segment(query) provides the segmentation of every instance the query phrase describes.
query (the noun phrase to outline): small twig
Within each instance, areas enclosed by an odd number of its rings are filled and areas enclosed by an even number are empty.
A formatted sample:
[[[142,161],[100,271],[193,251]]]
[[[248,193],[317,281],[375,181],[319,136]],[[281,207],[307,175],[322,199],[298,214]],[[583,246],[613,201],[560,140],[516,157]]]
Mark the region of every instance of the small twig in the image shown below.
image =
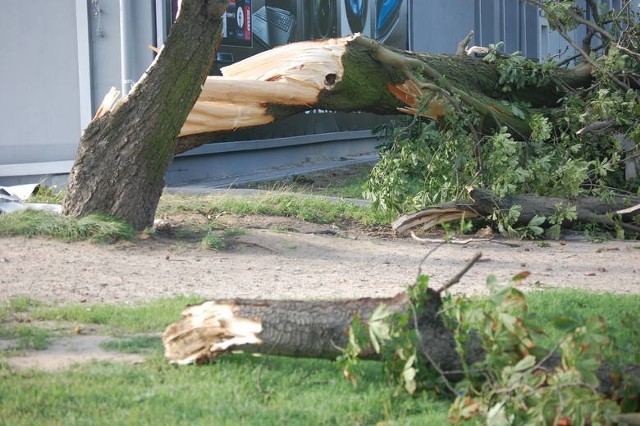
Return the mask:
[[[463,240],[459,240],[454,238],[450,239],[435,239],[423,238],[419,237],[411,230],[411,235],[413,239],[419,242],[424,243],[446,243],[458,245],[465,245],[474,242],[487,242],[492,240],[488,238],[470,238]]]
[[[456,48],[455,55],[460,56],[466,56],[467,54],[467,48],[470,41],[474,34],[474,30],[471,30],[459,43]]]
[[[578,59],[582,56],[580,53],[578,53],[564,59],[555,65],[559,68],[570,63],[571,62]],[[605,46],[602,44],[600,45],[592,48],[591,51],[594,52],[602,49]],[[568,45],[565,50],[565,54],[568,49]]]
[[[581,135],[587,133],[596,131],[607,128],[614,125],[615,124],[615,120],[607,120],[603,121],[597,121],[590,124],[576,131],[576,135]]]
[[[440,295],[440,294],[459,282],[462,277],[479,261],[482,256],[482,252],[477,252],[474,256],[461,271],[452,278],[446,283],[438,290],[437,289],[436,294]]]
[[[640,210],[640,204],[630,207],[626,209],[616,211],[616,214],[626,214],[631,213],[637,210]]]
[[[469,238],[465,240],[447,239],[430,239],[418,237],[412,230],[411,232],[412,238],[419,242],[424,243],[447,243],[461,245],[465,245],[469,243],[476,242],[489,242],[497,244],[504,245],[510,247],[520,247],[519,244],[500,241],[496,240],[492,238]]]

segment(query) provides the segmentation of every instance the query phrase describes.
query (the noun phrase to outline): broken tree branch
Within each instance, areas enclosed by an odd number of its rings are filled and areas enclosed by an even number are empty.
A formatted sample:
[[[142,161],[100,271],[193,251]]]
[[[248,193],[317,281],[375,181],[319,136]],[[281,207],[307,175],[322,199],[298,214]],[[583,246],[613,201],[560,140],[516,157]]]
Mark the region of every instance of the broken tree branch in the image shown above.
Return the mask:
[[[437,121],[446,115],[447,104],[459,109],[458,103],[478,112],[481,119],[478,131],[487,132],[506,125],[513,134],[527,136],[531,130],[526,117],[516,116],[504,101],[515,100],[530,104],[533,112],[543,112],[540,108],[554,107],[557,101],[570,90],[587,86],[591,80],[590,74],[569,70],[558,70],[549,84],[543,87],[525,87],[509,94],[497,95],[495,88],[500,76],[495,67],[484,61],[466,56],[448,55],[432,55],[391,48],[359,34],[341,38],[294,43],[271,49],[222,69],[224,77],[208,77],[203,87],[203,91],[182,129],[176,153],[181,153],[211,141],[237,129],[267,124],[303,111],[318,109],[348,112],[361,111],[379,114],[415,113],[415,102],[407,103],[420,97],[432,98],[433,105],[428,103],[426,116]]]
[[[521,206],[521,213],[515,224],[526,225],[537,215],[551,217],[559,210],[575,207],[576,211],[576,221],[586,223],[595,222],[608,227],[614,227],[619,226],[628,231],[640,234],[640,227],[633,223],[635,208],[628,207],[640,203],[640,198],[618,196],[606,201],[595,197],[580,197],[573,199],[527,195],[513,195],[500,198],[487,189],[471,188],[469,192],[470,200],[460,201],[453,201],[436,206],[432,206],[417,212],[401,216],[392,223],[393,230],[400,235],[415,227],[421,226],[426,229],[451,221],[458,220],[462,218],[483,217],[490,218],[496,211],[507,211],[514,206]],[[618,220],[614,220],[613,216],[619,216]]]
[[[450,288],[454,285],[458,283],[463,276],[479,261],[482,256],[482,252],[477,252],[472,258],[465,266],[465,267],[446,283],[436,292],[439,295]]]

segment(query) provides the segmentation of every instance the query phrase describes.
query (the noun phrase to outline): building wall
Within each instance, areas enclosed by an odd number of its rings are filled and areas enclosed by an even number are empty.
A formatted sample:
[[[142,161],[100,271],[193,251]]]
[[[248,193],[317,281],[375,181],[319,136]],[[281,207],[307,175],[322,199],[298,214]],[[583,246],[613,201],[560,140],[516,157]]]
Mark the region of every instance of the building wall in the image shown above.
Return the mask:
[[[3,83],[3,94],[0,98],[0,184],[11,184],[38,181],[43,175],[54,176],[68,174],[76,153],[81,132],[111,87],[122,88],[124,79],[134,83],[152,62],[154,55],[148,46],[156,44],[156,3],[163,4],[163,0],[127,0],[126,43],[124,54],[121,48],[121,17],[119,0],[26,0],[3,3],[0,19],[0,79]],[[124,75],[121,60],[124,55],[127,65]]]
[[[412,0],[410,12],[416,18],[411,22],[410,31],[411,46],[413,50],[432,53],[454,53],[458,44],[475,26],[475,17],[474,0]]]
[[[0,17],[0,79],[3,93],[0,97],[0,164],[56,161],[74,157],[81,128],[79,110],[80,98],[75,10],[75,0],[28,0],[28,1],[3,1]]]
[[[453,53],[459,43],[471,29],[475,32],[472,44],[483,47],[503,41],[503,52],[509,54],[520,52],[527,57],[538,60],[553,57],[561,59],[574,55],[575,51],[567,46],[566,41],[556,32],[550,29],[548,23],[535,7],[516,0],[450,0],[446,1],[434,0],[413,0],[412,9],[419,18],[414,20],[411,31],[412,46],[414,50],[436,53]],[[608,6],[619,7],[620,0],[603,0]],[[580,40],[583,34],[574,31],[573,38]]]

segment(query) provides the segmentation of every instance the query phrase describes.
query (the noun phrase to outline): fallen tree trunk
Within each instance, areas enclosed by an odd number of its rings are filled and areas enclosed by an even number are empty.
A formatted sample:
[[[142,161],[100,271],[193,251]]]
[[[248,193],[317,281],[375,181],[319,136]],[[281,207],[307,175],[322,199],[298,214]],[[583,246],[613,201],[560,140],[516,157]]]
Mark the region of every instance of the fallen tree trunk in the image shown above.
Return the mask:
[[[272,355],[319,358],[335,358],[343,353],[342,349],[347,347],[350,325],[356,317],[365,325],[377,307],[384,303],[393,313],[411,309],[409,300],[405,293],[401,293],[392,298],[371,298],[325,301],[256,300],[240,299],[209,301],[186,308],[182,313],[182,320],[168,326],[162,335],[166,359],[175,364],[201,364],[233,351],[239,351]],[[463,380],[463,360],[457,351],[453,333],[445,324],[441,315],[442,303],[440,292],[428,289],[428,297],[422,313],[416,319],[419,341],[419,350],[425,363],[422,368],[433,369],[441,374],[449,381]],[[615,396],[621,385],[617,367],[604,362],[596,372],[600,384],[598,391],[608,396]],[[470,365],[483,359],[484,353],[478,338],[471,336],[465,343],[465,364]],[[549,353],[538,368],[550,371],[561,364],[560,356]],[[625,378],[632,377],[640,380],[640,365],[628,365],[622,372]],[[375,359],[380,356],[369,346],[359,354],[364,358]]]
[[[357,317],[366,324],[377,307],[384,303],[393,313],[409,309],[407,296],[402,293],[392,298],[373,298],[327,301],[249,300],[243,299],[212,301],[189,307],[183,311],[181,321],[169,326],[162,335],[166,357],[172,362],[180,364],[200,363],[213,359],[226,352],[239,349],[246,352],[259,352],[265,354],[303,357],[336,358],[347,345],[349,328],[353,319]],[[435,291],[430,290],[430,302],[419,319],[419,330],[431,358],[444,371],[461,371],[461,359],[456,352],[452,333],[445,326],[439,314],[442,304],[440,297]],[[375,357],[375,352],[368,347],[361,356],[366,357]]]
[[[527,195],[511,195],[500,198],[490,191],[485,189],[474,188],[469,190],[470,200],[453,201],[436,206],[432,206],[417,212],[401,216],[393,222],[392,227],[397,234],[401,235],[411,229],[420,226],[427,229],[440,224],[464,218],[485,217],[490,218],[496,211],[506,211],[515,206],[522,206],[521,213],[517,220],[515,225],[527,225],[536,216],[551,217],[560,210],[575,207],[576,211],[576,217],[574,221],[585,223],[596,223],[612,228],[619,226],[628,231],[640,234],[640,227],[633,223],[634,219],[640,212],[640,197],[616,197],[606,200],[594,197],[580,197],[573,199]]]
[[[182,3],[181,11],[159,56],[127,97],[107,96],[94,119],[82,135],[76,160],[70,176],[62,213],[76,217],[99,211],[118,217],[141,229],[152,223],[168,165],[175,154],[187,151],[237,129],[262,125],[306,110],[321,109],[347,112],[362,111],[380,114],[418,113],[436,121],[447,120],[448,110],[466,108],[477,111],[480,121],[478,126],[469,124],[470,132],[487,131],[506,125],[513,134],[526,136],[530,133],[529,118],[540,107],[554,107],[567,88],[586,86],[591,81],[590,72],[558,70],[554,78],[563,83],[555,84],[553,79],[543,87],[528,87],[506,94],[497,89],[500,74],[492,64],[462,55],[431,55],[393,49],[361,35],[332,39],[296,43],[276,48],[224,68],[224,77],[206,77],[214,56],[216,42],[220,36],[221,15],[227,4],[226,0],[189,0]],[[515,114],[507,101],[527,102],[531,110]],[[423,98],[428,100],[426,108],[418,107]]]

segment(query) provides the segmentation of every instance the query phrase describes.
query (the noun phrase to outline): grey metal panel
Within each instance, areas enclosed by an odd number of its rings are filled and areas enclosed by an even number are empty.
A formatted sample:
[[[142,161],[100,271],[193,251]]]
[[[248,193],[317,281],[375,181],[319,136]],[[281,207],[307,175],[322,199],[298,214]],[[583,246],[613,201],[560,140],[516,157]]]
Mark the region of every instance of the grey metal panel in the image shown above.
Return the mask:
[[[503,40],[503,35],[501,29],[500,2],[499,0],[480,0],[479,6],[480,22],[479,33],[480,31],[480,44],[484,46],[496,43]]]
[[[96,5],[91,7],[92,13],[89,20],[92,76],[92,89],[93,111],[96,111],[108,91],[113,87],[120,89],[121,84],[120,71],[120,37],[119,14],[119,0],[99,0]]]
[[[231,182],[242,180],[244,176],[261,172],[268,172],[273,173],[280,169],[305,166],[357,156],[366,156],[370,157],[376,152],[375,147],[381,143],[376,137],[371,136],[347,141],[338,138],[320,143],[295,144],[285,144],[279,147],[273,146],[268,149],[251,151],[244,151],[232,149],[216,153],[179,157],[175,158],[168,170],[165,179],[166,185],[176,185],[199,180],[218,180],[227,179]]]
[[[534,59],[539,59],[539,30],[538,25],[539,13],[536,7],[526,4],[521,10],[521,20],[522,24],[521,28],[522,42],[522,52],[524,56]]]
[[[411,26],[413,50],[435,53],[454,53],[457,45],[475,26],[475,13],[474,0],[413,0],[412,5],[412,19]]]
[[[522,50],[520,27],[520,10],[522,5],[519,1],[511,0],[502,0],[502,14],[501,18],[503,22],[504,33],[503,40],[505,42],[504,51],[509,54]]]
[[[0,15],[0,80],[3,86],[3,93],[0,97],[0,164],[66,160],[74,157],[80,132],[80,99],[78,79],[78,59],[74,0],[31,0],[27,1],[4,1]]]
[[[96,110],[111,87],[116,87],[119,91],[122,85],[121,64],[120,29],[120,15],[119,0],[98,0],[96,5],[91,4],[90,29],[92,73],[92,88],[93,110]],[[134,73],[133,80],[137,81],[153,60],[153,53],[147,46],[156,44],[156,30],[154,22],[156,16],[154,0],[131,0],[131,17],[136,23],[128,34],[128,50],[125,54],[129,57]],[[99,7],[99,13],[95,10]]]

